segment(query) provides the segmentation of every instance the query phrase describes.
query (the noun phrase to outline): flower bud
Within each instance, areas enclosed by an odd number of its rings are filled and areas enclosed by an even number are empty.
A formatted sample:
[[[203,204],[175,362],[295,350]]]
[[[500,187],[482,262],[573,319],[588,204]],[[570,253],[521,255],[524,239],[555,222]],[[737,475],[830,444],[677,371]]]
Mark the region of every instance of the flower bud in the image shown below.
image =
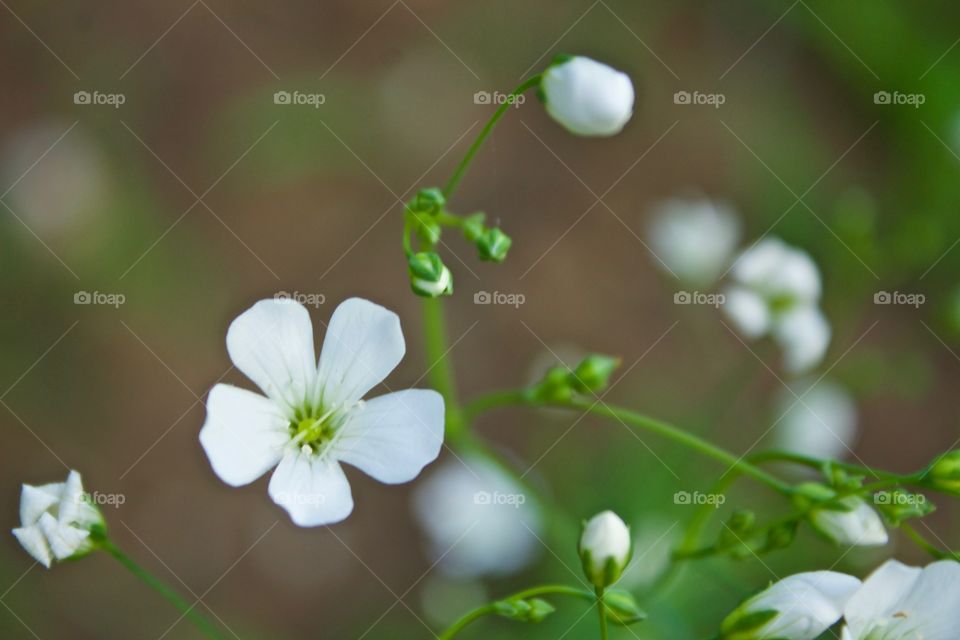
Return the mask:
[[[619,365],[621,361],[619,358],[598,354],[592,354],[580,362],[572,374],[571,384],[573,388],[582,393],[594,393],[602,390],[606,387],[613,372]]]
[[[471,242],[476,242],[485,234],[487,230],[484,224],[485,216],[484,212],[477,212],[464,218],[461,227],[465,238]]]
[[[439,256],[432,252],[420,252],[410,256],[408,261],[409,267],[409,274],[413,291],[418,295],[425,297],[435,297],[452,294],[452,276],[450,271],[442,262]]]
[[[815,508],[807,515],[811,525],[820,533],[835,543],[844,546],[878,546],[888,543],[888,534],[878,513],[858,496],[847,496],[839,501],[840,509],[828,507]]]
[[[598,588],[602,589],[614,583],[620,576],[628,563],[631,553],[631,541],[629,529],[619,516],[608,510],[596,515],[585,524],[579,543],[579,551],[584,571],[589,581]]]
[[[81,557],[96,549],[96,539],[105,532],[105,524],[101,513],[84,492],[80,474],[71,469],[65,482],[34,486],[24,484],[22,488],[20,509],[21,527],[13,530],[13,534],[28,553],[48,569],[54,561],[62,561]]]
[[[541,381],[532,388],[532,397],[539,402],[546,404],[564,403],[572,399],[573,391],[570,382],[571,372],[565,365],[557,365],[550,368]]]
[[[494,609],[498,615],[517,621],[523,622],[536,623],[540,622],[556,610],[551,604],[540,598],[531,598],[529,599],[511,599],[498,601],[493,604]]]
[[[410,208],[417,213],[425,213],[431,215],[435,215],[442,211],[446,203],[445,197],[442,190],[435,187],[419,190],[410,204]]]
[[[505,259],[512,244],[512,239],[498,228],[490,228],[485,231],[476,241],[480,259],[484,261],[497,262],[501,262]]]
[[[622,625],[629,625],[642,620],[646,618],[646,614],[639,608],[632,594],[626,591],[617,589],[606,590],[603,599],[607,616],[612,622]]]
[[[943,455],[931,465],[925,477],[932,487],[936,489],[956,494],[960,494],[960,450],[955,450]]]
[[[543,73],[541,84],[542,94],[548,114],[573,134],[588,136],[611,136],[617,134],[631,117],[634,100],[634,90],[630,78],[625,74],[606,65],[582,56],[560,58]]]
[[[845,605],[862,583],[857,578],[840,573],[828,571],[816,571],[792,575],[775,583],[767,589],[745,601],[725,619],[721,625],[720,640],[814,640],[840,619]]]

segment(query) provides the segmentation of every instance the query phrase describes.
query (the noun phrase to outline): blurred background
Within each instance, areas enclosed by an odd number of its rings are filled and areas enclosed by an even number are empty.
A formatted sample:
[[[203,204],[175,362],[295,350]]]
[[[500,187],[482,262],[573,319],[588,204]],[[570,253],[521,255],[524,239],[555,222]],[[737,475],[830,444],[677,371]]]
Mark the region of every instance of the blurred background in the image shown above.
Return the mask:
[[[3,424],[0,511],[16,527],[20,484],[62,481],[68,466],[82,471],[87,489],[118,498],[102,508],[118,543],[240,638],[426,638],[473,605],[542,581],[578,583],[577,528],[545,519],[532,504],[477,505],[476,491],[511,491],[489,469],[464,480],[449,452],[409,486],[385,486],[349,469],[356,507],[349,519],[329,528],[301,530],[266,496],[266,480],[232,490],[215,477],[197,441],[206,391],[219,380],[250,386],[230,365],[223,340],[230,320],[257,300],[284,292],[308,299],[317,327],[346,296],[365,296],[400,313],[408,355],[387,382],[393,389],[412,384],[424,373],[419,300],[410,292],[400,245],[401,205],[417,187],[443,184],[501,95],[562,52],[589,55],[630,73],[638,92],[634,117],[621,135],[607,139],[575,139],[550,119],[532,93],[503,119],[450,206],[460,213],[485,210],[515,241],[504,265],[480,264],[473,248],[449,232],[444,259],[454,272],[457,293],[446,303],[461,396],[525,384],[553,362],[595,351],[621,355],[627,369],[606,399],[684,426],[737,453],[762,449],[783,425],[784,392],[796,382],[782,372],[776,344],[741,341],[712,306],[674,304],[680,286],[649,251],[649,221],[659,202],[676,197],[724,201],[740,222],[740,248],[769,233],[807,251],[820,267],[833,340],[815,378],[831,383],[851,449],[837,454],[898,472],[918,469],[959,438],[954,403],[960,375],[960,180],[959,8],[943,1],[632,2],[617,0],[456,3],[424,0],[257,3],[220,0],[76,3],[1,1],[0,277],[0,420]],[[889,554],[918,564],[928,560],[899,535],[879,551],[837,549],[803,530],[793,548],[758,559],[696,561],[666,588],[656,578],[695,508],[675,501],[675,491],[706,491],[725,469],[663,440],[590,417],[519,409],[482,416],[476,429],[563,508],[569,523],[613,507],[634,527],[637,561],[625,580],[651,619],[613,637],[705,638],[744,596],[788,572],[832,567],[862,576]],[[0,547],[0,634],[5,638],[196,638],[190,624],[103,553],[45,571],[7,535]],[[593,638],[596,622],[580,603],[557,601],[560,611],[538,627],[486,619],[462,637]],[[776,513],[786,506],[765,490],[743,482],[723,505]],[[946,546],[957,545],[957,511],[943,499],[926,535]],[[479,291],[523,295],[522,305],[473,304]],[[874,304],[877,292],[923,294],[923,304]],[[436,520],[480,527],[462,541]],[[686,102],[677,93],[723,95],[722,104]]]

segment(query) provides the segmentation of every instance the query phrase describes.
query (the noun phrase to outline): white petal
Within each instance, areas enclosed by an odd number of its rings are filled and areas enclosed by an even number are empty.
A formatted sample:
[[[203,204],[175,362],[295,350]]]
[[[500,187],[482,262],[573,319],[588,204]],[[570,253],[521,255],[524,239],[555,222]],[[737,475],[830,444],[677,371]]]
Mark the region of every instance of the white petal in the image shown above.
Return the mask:
[[[88,550],[90,546],[88,539],[89,531],[83,530],[70,526],[60,524],[51,514],[43,514],[39,522],[39,526],[55,558],[61,561]]]
[[[274,501],[288,511],[295,524],[306,527],[335,523],[344,519],[352,512],[353,502],[349,484],[339,464],[330,457],[319,457],[292,449],[288,449],[269,482],[269,494]]]
[[[60,523],[66,525],[76,525],[81,529],[88,529],[92,524],[102,522],[103,518],[98,509],[90,503],[89,498],[83,488],[81,476],[77,471],[71,470],[64,485],[58,512],[57,518]]]
[[[34,525],[21,528],[13,529],[13,533],[24,549],[35,559],[49,569],[53,559],[52,553],[38,525]]]
[[[765,238],[746,250],[736,262],[731,274],[737,281],[748,286],[767,298],[786,298],[796,303],[812,303],[819,299],[821,291],[821,284],[819,271],[810,256],[804,252],[788,245],[776,238]]]
[[[671,198],[656,205],[649,228],[651,244],[654,253],[678,278],[697,286],[709,286],[717,279],[729,262],[740,236],[740,222],[728,205],[707,200],[688,200]]]
[[[822,509],[813,511],[811,515],[811,523],[823,534],[840,545],[861,546],[876,546],[885,545],[888,541],[888,534],[878,513],[863,500],[855,496],[851,496],[842,500],[843,504],[851,509],[850,511],[839,511]]]
[[[784,368],[791,373],[799,374],[807,371],[821,362],[828,348],[831,336],[830,325],[820,310],[813,306],[801,306],[787,312],[777,320],[774,329],[774,334],[784,351]]]
[[[274,402],[258,394],[225,384],[218,384],[210,391],[207,401],[207,417],[198,437],[216,474],[225,482],[233,486],[240,486],[254,481],[279,462],[283,454],[283,448],[290,440],[289,422]]]
[[[722,309],[738,330],[748,338],[754,339],[764,335],[771,327],[771,315],[766,302],[761,296],[746,288],[735,287],[728,289],[725,293],[725,298]]]
[[[316,370],[312,325],[307,310],[296,301],[285,299],[269,299],[259,301],[235,319],[228,329],[227,338],[227,348],[232,362],[271,398],[289,409],[303,405],[315,388]]]
[[[771,638],[789,638],[793,640],[813,640],[840,619],[844,607],[860,586],[860,580],[852,576],[832,571],[816,571],[791,575],[779,581],[744,604],[742,608],[748,612],[776,610],[779,614],[762,627],[762,633],[758,633],[758,637]]]
[[[549,115],[573,133],[588,136],[610,136],[619,132],[631,117],[634,100],[634,89],[629,76],[606,65],[582,56],[577,56],[565,62],[549,67],[543,76],[541,85],[545,96],[545,106]]]
[[[379,481],[390,484],[407,482],[416,477],[425,466],[436,459],[442,446],[444,433],[444,403],[441,394],[431,390],[412,389],[392,393],[369,400],[351,411],[336,442],[333,453],[337,458],[358,468]]]
[[[383,381],[402,359],[405,352],[405,345],[398,316],[381,306],[360,298],[352,298],[341,303],[333,313],[324,341],[319,363],[319,383],[323,385],[322,401],[325,408],[350,406],[359,400],[373,387]]]
[[[782,417],[776,428],[775,439],[778,448],[823,459],[837,459],[845,457],[849,454],[856,438],[857,428],[857,411],[853,398],[839,385],[826,381],[821,381],[811,388],[812,381],[805,381],[792,386],[795,391],[782,393],[779,399],[779,413]],[[794,393],[803,397],[800,402]]]
[[[23,484],[21,492],[20,513],[21,523],[25,528],[37,523],[42,514],[58,503],[62,494],[63,483],[39,487]]]
[[[888,619],[895,611],[898,604],[911,590],[920,576],[922,569],[907,566],[895,560],[888,560],[871,574],[865,581],[863,586],[850,600],[844,610],[844,616],[849,634],[854,638],[861,640],[876,622]]]

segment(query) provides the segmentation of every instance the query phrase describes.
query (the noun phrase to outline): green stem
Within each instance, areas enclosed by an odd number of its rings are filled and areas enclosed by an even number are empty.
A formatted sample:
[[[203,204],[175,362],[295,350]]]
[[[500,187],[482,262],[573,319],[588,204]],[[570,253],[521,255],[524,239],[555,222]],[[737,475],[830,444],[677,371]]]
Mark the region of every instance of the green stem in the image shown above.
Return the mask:
[[[464,408],[464,416],[467,421],[471,422],[479,415],[493,409],[505,406],[530,404],[532,400],[529,393],[525,390],[502,390],[480,396],[467,403]]]
[[[219,640],[223,637],[212,623],[195,608],[195,604],[191,605],[172,589],[138,564],[122,551],[110,539],[104,539],[99,542],[100,547],[110,554],[132,573],[160,594],[186,617],[207,637]]]
[[[605,614],[604,593],[604,589],[601,587],[596,587],[596,602],[598,610],[600,630],[600,636],[601,640],[608,640],[607,619]]]
[[[960,553],[949,551],[944,551],[938,548],[937,546],[930,542],[920,533],[910,525],[905,523],[901,523],[900,528],[913,542],[936,559],[950,559],[960,561]]]
[[[876,469],[870,467],[837,461],[829,461],[788,451],[772,450],[752,455],[748,458],[751,462],[759,463],[768,462],[787,462],[820,470],[824,464],[828,463],[837,468],[858,474],[871,475],[879,479],[899,482],[907,484],[916,484],[921,474],[899,474]]]
[[[563,585],[544,585],[518,592],[503,599],[506,600],[522,600],[543,595],[568,595],[578,597],[593,603],[594,595],[587,591]],[[448,640],[453,637],[469,624],[485,616],[496,613],[495,603],[490,603],[470,611],[455,622],[439,636],[437,640]]]
[[[477,152],[498,121],[513,104],[515,98],[530,88],[539,84],[542,77],[538,74],[520,84],[499,107],[490,118],[457,167],[444,188],[444,196],[449,200]]]
[[[425,347],[429,367],[427,376],[431,386],[443,396],[445,403],[445,433],[448,440],[457,443],[465,437],[466,431],[462,411],[458,403],[452,364],[448,354],[445,318],[441,300],[437,298],[425,298],[423,304]]]

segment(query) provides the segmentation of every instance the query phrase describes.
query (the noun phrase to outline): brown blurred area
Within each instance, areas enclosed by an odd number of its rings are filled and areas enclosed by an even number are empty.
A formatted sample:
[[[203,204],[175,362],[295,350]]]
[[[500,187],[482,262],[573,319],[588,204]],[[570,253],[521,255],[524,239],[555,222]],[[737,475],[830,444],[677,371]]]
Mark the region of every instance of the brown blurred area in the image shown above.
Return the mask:
[[[621,136],[599,140],[573,138],[548,118],[532,94],[497,127],[451,205],[458,212],[484,211],[512,235],[514,248],[503,266],[478,262],[471,247],[450,233],[443,254],[456,277],[456,293],[446,307],[461,395],[522,384],[535,357],[561,344],[621,355],[632,369],[610,398],[663,418],[686,422],[735,452],[748,449],[771,421],[769,399],[780,390],[773,349],[749,350],[711,314],[672,305],[673,289],[645,248],[645,218],[652,202],[686,192],[728,199],[741,211],[749,239],[765,232],[793,200],[774,172],[800,194],[842,155],[809,198],[831,224],[832,204],[848,185],[882,189],[889,167],[884,125],[850,149],[875,117],[852,103],[848,72],[827,73],[831,60],[805,36],[806,25],[787,19],[751,49],[721,83],[730,103],[722,113],[676,106],[670,96],[684,87],[710,86],[790,4],[626,2],[443,2],[432,0],[349,2],[138,2],[63,3],[6,0],[0,11],[0,76],[3,80],[0,144],[38,126],[91,142],[100,155],[101,200],[66,227],[38,222],[12,204],[0,213],[5,318],[0,323],[0,422],[3,426],[0,507],[9,529],[16,525],[20,484],[60,481],[69,467],[81,470],[87,489],[125,496],[124,505],[103,509],[118,543],[242,638],[426,637],[417,584],[433,570],[409,508],[410,486],[385,486],[349,468],[356,506],[348,521],[328,528],[300,529],[266,495],[266,479],[236,490],[217,480],[197,441],[206,390],[219,380],[252,387],[229,363],[223,340],[230,321],[255,301],[284,291],[324,295],[325,303],[312,310],[318,343],[335,304],[350,296],[368,297],[400,314],[408,355],[386,382],[393,390],[413,384],[425,371],[418,299],[410,293],[401,247],[401,204],[418,187],[442,184],[492,110],[472,99],[476,91],[507,91],[562,52],[588,54],[629,72],[637,88],[636,114]],[[956,356],[907,311],[868,308],[874,281],[815,218],[798,208],[780,226],[823,262],[827,313],[837,321],[827,366],[843,358],[847,377],[874,380],[858,389],[861,427],[857,456],[877,466],[905,471],[919,467],[955,440]],[[0,547],[0,636],[14,638],[195,638],[198,633],[105,554],[46,570],[30,561],[9,534]],[[605,483],[598,471],[618,448],[636,454],[632,477],[661,472],[647,444],[673,465],[692,464],[706,482],[717,475],[652,437],[641,444],[616,427],[586,420],[537,468],[536,479],[562,494],[564,473]],[[535,419],[519,411],[493,413],[478,429],[519,459],[537,460],[574,418]],[[34,159],[5,175],[0,192],[30,172],[10,193],[29,187],[56,202],[60,176],[39,143]],[[473,305],[476,291],[522,292],[526,301],[520,308]],[[321,107],[275,105],[271,95],[280,90],[324,93]],[[79,90],[123,93],[122,106],[76,105],[71,96]],[[699,411],[736,374],[746,382],[713,416]],[[123,293],[121,307],[72,304],[77,291]],[[931,524],[955,530],[954,521],[940,514]]]

